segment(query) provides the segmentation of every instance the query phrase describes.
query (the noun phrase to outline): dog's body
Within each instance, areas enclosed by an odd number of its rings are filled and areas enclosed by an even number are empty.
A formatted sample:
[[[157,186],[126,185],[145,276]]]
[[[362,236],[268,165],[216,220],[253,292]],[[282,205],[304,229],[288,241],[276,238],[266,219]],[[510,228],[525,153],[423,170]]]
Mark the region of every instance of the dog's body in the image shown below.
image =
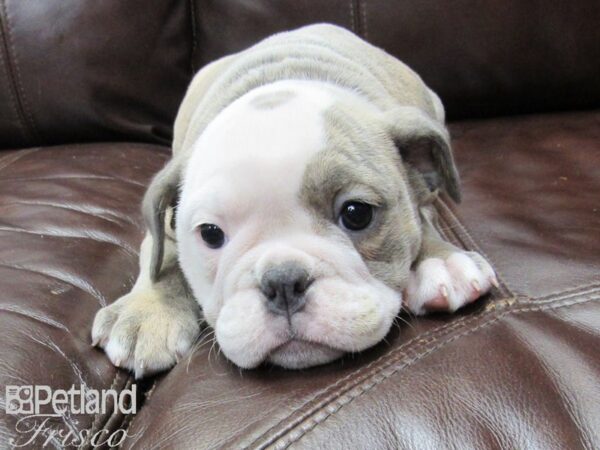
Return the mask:
[[[150,229],[140,252],[140,277],[130,293],[97,314],[92,333],[94,342],[102,345],[114,364],[135,370],[138,376],[167,368],[189,349],[199,332],[200,306],[225,355],[240,367],[254,367],[267,360],[291,369],[329,362],[347,352],[360,351],[377,343],[386,335],[403,302],[416,315],[432,309],[453,311],[489,290],[495,279],[493,270],[479,254],[463,252],[441,239],[434,227],[435,213],[430,204],[433,196],[417,169],[424,162],[434,166],[443,187],[455,200],[459,200],[458,176],[453,161],[441,102],[413,71],[399,61],[343,29],[329,25],[314,25],[274,36],[241,53],[218,60],[202,69],[194,78],[176,119],[172,161],[154,178],[145,198],[143,210]]]

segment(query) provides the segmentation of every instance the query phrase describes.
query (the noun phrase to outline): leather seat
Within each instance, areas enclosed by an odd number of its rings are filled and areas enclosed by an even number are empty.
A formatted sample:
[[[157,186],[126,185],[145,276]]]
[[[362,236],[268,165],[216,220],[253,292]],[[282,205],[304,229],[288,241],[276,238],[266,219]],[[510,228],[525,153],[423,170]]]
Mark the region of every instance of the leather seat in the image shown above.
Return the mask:
[[[600,83],[594,73],[593,41],[598,42],[598,31],[589,29],[594,16],[553,1],[533,11],[508,10],[497,2],[482,2],[481,10],[466,18],[447,8],[433,1],[406,4],[403,8],[365,1],[298,4],[290,2],[197,1],[183,7],[181,2],[159,1],[153,10],[112,1],[60,16],[57,1],[34,7],[26,2],[0,2],[2,42],[0,49],[0,100],[0,262],[0,379],[3,385],[47,385],[59,390],[82,384],[97,389],[126,389],[138,384],[138,414],[85,414],[50,420],[49,429],[63,429],[67,422],[79,431],[126,430],[125,448],[600,448],[600,110]],[[298,372],[269,367],[242,372],[224,359],[206,331],[195,351],[166,373],[137,383],[129,372],[114,368],[104,353],[90,346],[90,330],[95,311],[129,291],[137,273],[137,253],[144,229],[139,206],[147,182],[169,157],[170,122],[194,67],[244,46],[266,33],[318,20],[337,21],[410,61],[449,105],[454,148],[463,183],[463,202],[456,206],[444,196],[438,203],[442,233],[457,245],[483,253],[498,272],[501,287],[455,315],[439,314],[416,318],[403,314],[384,342],[367,351],[321,367]],[[552,53],[557,61],[574,61],[570,70],[560,65],[528,91],[533,76],[523,54],[504,54],[522,41],[503,34],[502,26],[536,38],[526,50],[540,60]],[[47,89],[35,90],[36,80],[43,80],[30,34],[44,29],[52,38],[47,60],[68,61],[69,71],[56,65],[46,74]],[[0,448],[27,438],[17,431],[18,415],[4,414],[0,414]],[[121,37],[137,35],[129,27],[139,31],[138,42],[162,67],[137,67],[127,60],[139,47]],[[429,16],[444,38],[457,33],[455,44],[433,35],[432,50],[423,47],[430,30]],[[446,49],[454,54],[434,70],[426,61]],[[63,74],[70,73],[78,80],[71,101]],[[47,29],[39,21],[52,12],[61,26]],[[88,43],[58,45],[60,34]],[[500,36],[497,43],[486,41],[488,26]],[[564,32],[579,42],[572,55]],[[496,24],[484,6],[496,6]],[[29,447],[40,448],[46,438],[41,436]],[[457,23],[469,28],[461,33],[448,24]],[[485,103],[493,106],[483,115],[476,112]],[[100,47],[93,43],[100,36],[107,36]],[[592,2],[573,2],[583,10]],[[60,440],[54,436],[50,443],[60,449]],[[89,51],[84,61],[75,56]],[[479,44],[470,38],[480,32]]]

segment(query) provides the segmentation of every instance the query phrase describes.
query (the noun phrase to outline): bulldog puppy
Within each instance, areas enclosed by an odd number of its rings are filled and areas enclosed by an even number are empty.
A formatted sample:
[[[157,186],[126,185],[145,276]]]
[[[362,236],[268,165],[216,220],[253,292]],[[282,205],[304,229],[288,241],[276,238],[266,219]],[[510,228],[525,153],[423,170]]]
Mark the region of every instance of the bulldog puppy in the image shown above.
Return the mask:
[[[436,183],[456,201],[460,200],[459,183],[440,100],[408,66],[342,28],[323,24],[277,34],[240,53],[219,60],[203,68],[193,80],[176,118],[172,160],[155,176],[144,198],[143,211],[149,229],[140,251],[140,275],[131,292],[98,312],[92,330],[93,344],[102,346],[114,364],[135,371],[137,378],[170,367],[193,346],[203,320],[212,328],[223,354],[241,368],[252,368],[266,362],[294,369],[326,363],[348,353],[370,348],[385,337],[402,306],[418,315],[433,310],[453,311],[481,296],[497,283],[493,269],[479,254],[462,250],[443,240],[435,228],[436,212],[431,204],[438,192],[427,185]]]

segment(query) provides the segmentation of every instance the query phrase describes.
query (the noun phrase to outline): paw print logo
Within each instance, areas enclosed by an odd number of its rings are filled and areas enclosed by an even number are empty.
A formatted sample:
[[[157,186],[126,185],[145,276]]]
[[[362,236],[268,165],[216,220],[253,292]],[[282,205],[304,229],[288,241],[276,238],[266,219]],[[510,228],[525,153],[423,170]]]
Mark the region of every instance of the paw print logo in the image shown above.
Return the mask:
[[[34,410],[33,397],[33,386],[17,386],[7,385],[5,392],[5,408],[7,414],[32,414]]]

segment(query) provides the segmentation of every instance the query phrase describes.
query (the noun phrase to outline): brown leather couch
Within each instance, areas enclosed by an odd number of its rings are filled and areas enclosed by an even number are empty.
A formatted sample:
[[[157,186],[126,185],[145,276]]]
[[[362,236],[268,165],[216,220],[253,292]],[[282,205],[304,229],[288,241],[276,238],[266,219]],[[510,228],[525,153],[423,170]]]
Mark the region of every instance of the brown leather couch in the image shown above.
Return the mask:
[[[273,32],[323,20],[346,26],[410,64],[446,103],[464,190],[464,202],[457,206],[443,198],[438,204],[444,233],[453,242],[486,255],[498,273],[502,286],[478,303],[454,315],[402,317],[385,342],[362,354],[329,365],[299,372],[268,367],[242,372],[227,362],[209,342],[166,374],[138,382],[138,414],[83,414],[51,419],[47,428],[28,448],[62,448],[62,442],[51,431],[69,426],[88,432],[127,430],[123,448],[357,448],[516,448],[557,449],[600,448],[600,111],[600,49],[600,8],[596,0],[560,1],[327,0],[152,0],[0,0],[0,380],[3,385],[48,385],[56,389],[83,384],[91,388],[124,390],[136,383],[131,374],[114,368],[102,351],[90,347],[90,330],[95,311],[127,292],[136,276],[138,247],[144,229],[139,206],[147,181],[167,160],[175,112],[194,71],[215,58],[240,49]],[[6,396],[1,389],[0,449],[27,441],[16,429],[20,415],[5,414]]]

